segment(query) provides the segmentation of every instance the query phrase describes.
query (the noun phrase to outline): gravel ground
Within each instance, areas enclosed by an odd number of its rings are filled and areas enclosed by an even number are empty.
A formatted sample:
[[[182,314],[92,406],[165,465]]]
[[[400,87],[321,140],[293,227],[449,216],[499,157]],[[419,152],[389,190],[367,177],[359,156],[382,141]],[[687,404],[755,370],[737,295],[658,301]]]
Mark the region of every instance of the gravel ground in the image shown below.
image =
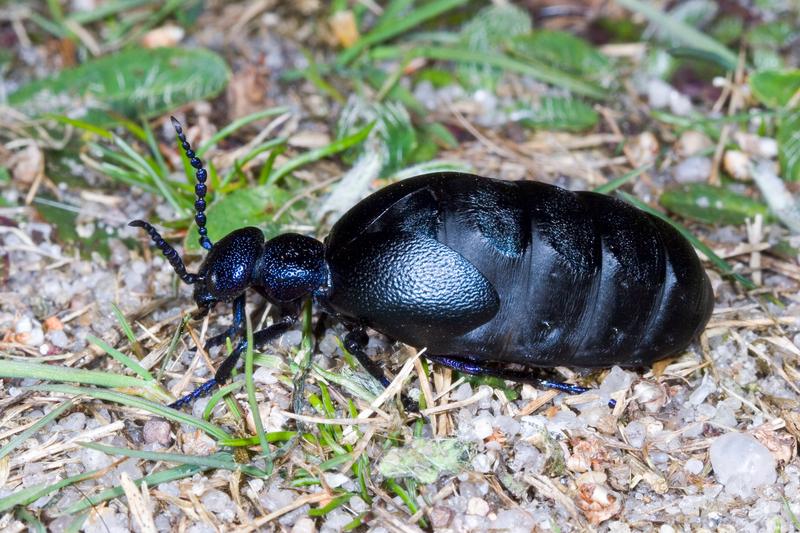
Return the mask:
[[[25,507],[54,531],[68,531],[78,515],[58,516],[58,512],[102,490],[122,485],[126,494],[95,506],[80,527],[86,532],[149,531],[339,531],[368,510],[361,528],[372,531],[416,531],[421,516],[434,531],[800,531],[800,463],[796,451],[800,428],[800,286],[800,258],[760,253],[783,239],[798,248],[800,241],[776,224],[761,227],[692,227],[697,235],[741,271],[760,279],[760,288],[749,293],[709,268],[716,297],[715,312],[703,336],[678,358],[639,372],[614,368],[587,377],[598,388],[582,396],[572,397],[507,383],[519,396],[509,401],[506,388],[472,384],[439,367],[422,380],[414,352],[373,333],[368,351],[396,375],[409,375],[401,389],[412,398],[434,398],[421,422],[390,396],[361,426],[342,425],[343,437],[368,459],[370,503],[358,495],[321,517],[309,515],[310,510],[327,504],[336,490],[361,492],[350,468],[319,469],[331,449],[306,442],[292,447],[276,464],[276,474],[263,480],[238,471],[215,469],[138,490],[129,482],[166,468],[161,462],[110,455],[78,444],[89,441],[129,449],[206,456],[218,450],[214,439],[190,425],[170,422],[145,411],[84,397],[0,460],[0,497],[97,469],[102,473],[43,496]],[[121,365],[88,341],[90,334],[125,352],[132,353],[111,304],[124,312],[147,354],[162,353],[192,305],[190,288],[178,284],[170,267],[126,222],[156,214],[168,219],[171,211],[160,199],[133,189],[111,193],[103,176],[89,175],[81,188],[61,186],[62,199],[79,210],[75,226],[80,236],[108,230],[110,255],[83,257],[61,241],[56,229],[23,204],[30,185],[13,181],[3,186],[2,196],[17,207],[0,207],[0,347],[3,359],[123,372]],[[517,129],[499,126],[502,95],[466,94],[462,90],[421,85],[414,93],[434,111],[447,105],[460,122],[481,132],[444,157],[469,162],[477,173],[510,179],[535,178],[578,189],[597,186],[612,163],[603,140],[572,148],[575,136],[549,134],[523,138]],[[40,380],[0,379],[0,446],[64,403],[64,394],[26,390]],[[209,319],[183,334],[162,381],[176,395],[211,376],[208,364],[189,348],[229,326],[229,307],[219,306]],[[294,429],[292,372],[264,365],[255,370],[259,410],[266,432]],[[666,181],[691,182],[707,175],[712,161],[690,149],[709,140],[685,135],[668,146],[670,163],[632,187],[637,196],[649,201]],[[290,103],[298,113],[289,133],[328,131],[308,85],[289,96],[270,88],[272,103]],[[330,322],[313,355],[313,362],[370,388],[367,375],[344,368],[337,340],[344,329]],[[421,508],[416,514],[386,487],[386,468],[417,474]],[[220,403],[211,419],[235,434],[252,435],[255,427],[243,392],[238,393],[246,424],[240,425]],[[300,360],[300,325],[264,350],[284,361]],[[364,414],[368,403],[343,386],[329,385],[337,416],[348,419],[348,399]],[[624,139],[632,155],[657,152],[659,140],[646,132]],[[270,68],[284,68],[297,53],[282,46],[263,45]],[[25,519],[19,512],[0,512],[0,531],[23,531]],[[300,486],[292,482],[301,468],[322,479],[319,485]],[[322,163],[314,168],[322,179],[344,171],[338,164]],[[257,320],[265,318],[263,301],[252,294],[248,308]],[[312,372],[306,382],[306,393],[320,394],[320,373]],[[389,442],[418,440],[393,458]],[[664,95],[644,84],[641,97],[656,101]],[[196,401],[188,411],[201,417],[208,398]],[[573,369],[559,369],[565,378],[586,377]],[[418,470],[429,459],[433,480]],[[305,402],[301,416],[319,415]],[[306,419],[308,431],[320,435],[319,426]]]

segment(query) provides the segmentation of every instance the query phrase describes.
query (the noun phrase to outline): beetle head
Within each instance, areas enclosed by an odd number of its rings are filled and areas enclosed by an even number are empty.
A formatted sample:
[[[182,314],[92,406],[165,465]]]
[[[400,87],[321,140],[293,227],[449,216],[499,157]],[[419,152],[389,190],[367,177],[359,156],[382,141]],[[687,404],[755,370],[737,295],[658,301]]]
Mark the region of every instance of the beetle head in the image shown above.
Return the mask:
[[[232,232],[215,244],[203,262],[198,273],[198,279],[195,283],[194,297],[198,306],[207,307],[216,302],[233,300],[253,284],[255,268],[264,248],[264,238],[260,229],[252,227],[246,227]]]

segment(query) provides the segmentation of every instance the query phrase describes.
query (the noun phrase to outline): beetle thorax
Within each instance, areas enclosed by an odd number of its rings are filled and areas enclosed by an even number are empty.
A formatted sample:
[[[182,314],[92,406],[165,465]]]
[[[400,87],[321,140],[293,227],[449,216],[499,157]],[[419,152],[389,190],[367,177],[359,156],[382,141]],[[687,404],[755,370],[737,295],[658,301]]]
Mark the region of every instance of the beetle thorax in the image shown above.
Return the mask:
[[[253,284],[264,289],[268,298],[276,303],[293,301],[311,294],[324,285],[328,278],[328,269],[324,255],[324,246],[321,242],[309,237],[293,233],[276,236],[265,243],[263,253],[256,267]]]

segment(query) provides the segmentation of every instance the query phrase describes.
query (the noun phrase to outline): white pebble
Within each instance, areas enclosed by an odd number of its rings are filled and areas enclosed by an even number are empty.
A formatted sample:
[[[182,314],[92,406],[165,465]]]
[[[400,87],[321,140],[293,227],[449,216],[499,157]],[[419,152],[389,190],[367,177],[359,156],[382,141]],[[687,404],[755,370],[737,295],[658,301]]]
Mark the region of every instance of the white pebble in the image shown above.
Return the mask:
[[[693,458],[687,461],[684,465],[684,469],[691,474],[697,475],[701,473],[703,469],[703,462],[697,459]]]
[[[707,180],[712,168],[712,163],[711,158],[699,156],[694,156],[688,158],[677,165],[674,170],[674,178],[679,183],[684,183],[703,182]]]
[[[478,439],[483,440],[493,434],[492,422],[490,418],[486,416],[482,416],[473,420],[473,431],[475,435]]]
[[[210,489],[203,494],[201,500],[205,507],[213,513],[220,519],[224,521],[231,521],[236,515],[236,511],[232,500],[229,495],[222,491],[215,489]]]
[[[348,476],[340,473],[324,473],[324,478],[327,484],[332,488],[337,488],[347,483],[350,479]]]
[[[454,401],[461,401],[465,400],[469,398],[473,395],[472,389],[469,383],[463,383],[456,389],[451,394],[451,399]]]
[[[710,394],[716,392],[717,388],[710,374],[705,374],[702,379],[701,383],[692,393],[689,398],[689,402],[694,405],[699,405],[703,403]]]
[[[488,503],[484,499],[476,497],[471,497],[467,504],[467,514],[481,516],[486,516],[489,512],[490,509]]]
[[[63,429],[71,431],[78,431],[83,430],[86,423],[86,414],[79,412],[75,412],[60,420],[59,424]]]
[[[305,517],[298,520],[292,528],[290,533],[316,533],[316,527],[314,522],[311,518]]]
[[[726,492],[734,496],[749,497],[757,487],[774,483],[777,477],[776,468],[776,462],[767,448],[751,435],[735,432],[731,432],[716,438],[710,448],[710,458],[716,477],[725,487]]]

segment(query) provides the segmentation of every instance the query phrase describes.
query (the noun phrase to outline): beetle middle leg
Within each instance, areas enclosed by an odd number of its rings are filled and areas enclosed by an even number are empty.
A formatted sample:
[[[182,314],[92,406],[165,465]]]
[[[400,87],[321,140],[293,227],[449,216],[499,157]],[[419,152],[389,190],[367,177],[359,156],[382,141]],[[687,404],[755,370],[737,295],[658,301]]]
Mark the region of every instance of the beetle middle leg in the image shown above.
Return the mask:
[[[348,332],[344,339],[344,345],[348,352],[354,356],[368,373],[377,380],[385,387],[389,386],[390,382],[386,377],[381,366],[371,359],[364,351],[368,343],[369,338],[363,327],[355,327]]]

